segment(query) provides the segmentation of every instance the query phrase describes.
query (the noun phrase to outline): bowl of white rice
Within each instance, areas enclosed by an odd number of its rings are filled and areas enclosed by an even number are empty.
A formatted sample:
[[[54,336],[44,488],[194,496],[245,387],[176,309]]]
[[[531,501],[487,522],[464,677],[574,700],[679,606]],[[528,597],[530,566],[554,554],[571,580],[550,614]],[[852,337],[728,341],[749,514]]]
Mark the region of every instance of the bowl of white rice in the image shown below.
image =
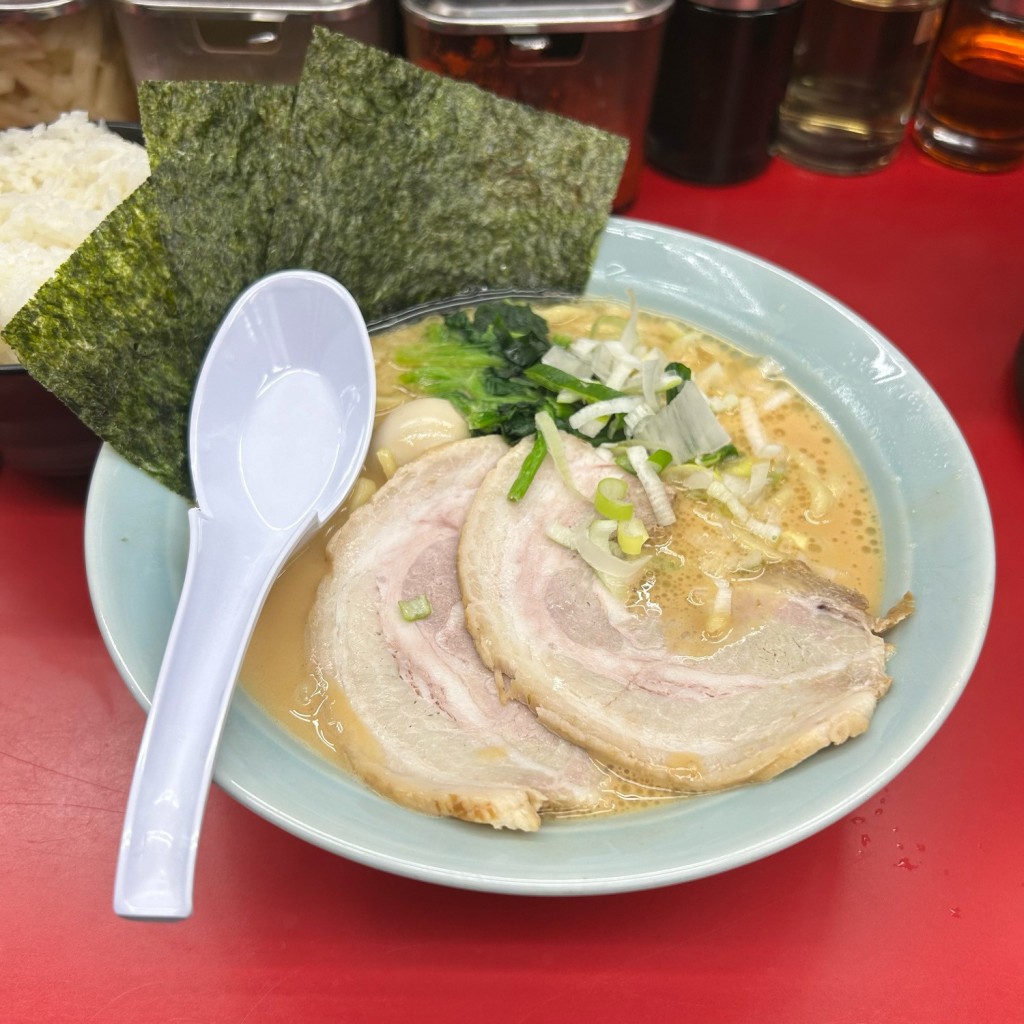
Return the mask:
[[[0,132],[0,458],[6,465],[43,475],[72,476],[90,472],[100,440],[50,392],[31,377],[19,363],[17,355],[3,340],[3,328],[113,208],[149,176],[149,166],[139,125],[91,122],[83,112],[68,112],[53,123]]]

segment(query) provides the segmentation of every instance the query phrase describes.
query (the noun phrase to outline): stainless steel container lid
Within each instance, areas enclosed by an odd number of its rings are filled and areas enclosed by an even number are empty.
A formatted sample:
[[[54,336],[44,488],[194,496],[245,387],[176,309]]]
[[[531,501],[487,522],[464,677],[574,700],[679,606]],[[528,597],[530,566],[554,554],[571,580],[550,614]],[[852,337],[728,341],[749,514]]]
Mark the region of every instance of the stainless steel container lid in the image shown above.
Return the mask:
[[[167,15],[180,14],[195,16],[205,15],[227,19],[247,19],[255,21],[281,21],[290,16],[327,15],[369,6],[377,0],[271,0],[267,2],[260,0],[113,0],[120,6],[136,11]]]
[[[744,13],[764,12],[782,9],[803,2],[803,0],[682,0],[682,2],[689,2],[694,6],[707,8],[723,12]]]
[[[450,0],[401,0],[401,6],[409,17],[420,25],[458,33],[480,32],[516,34],[540,31],[553,32],[607,31],[644,28],[665,18],[676,0],[578,0],[574,4],[563,0]]]
[[[998,16],[1014,21],[1024,21],[1024,0],[989,0],[988,9]]]
[[[44,20],[74,13],[91,5],[91,0],[28,0],[0,0],[0,22],[13,21]]]

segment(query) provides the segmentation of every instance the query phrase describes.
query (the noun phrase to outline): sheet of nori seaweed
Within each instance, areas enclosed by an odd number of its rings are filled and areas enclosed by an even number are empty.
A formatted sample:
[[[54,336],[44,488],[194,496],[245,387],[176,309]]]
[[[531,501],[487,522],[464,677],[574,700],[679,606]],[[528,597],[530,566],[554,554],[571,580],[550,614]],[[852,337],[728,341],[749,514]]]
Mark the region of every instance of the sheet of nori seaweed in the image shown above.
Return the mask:
[[[438,76],[339,34],[317,29],[307,55],[294,110],[289,179],[299,183],[276,208],[269,252],[269,267],[313,266],[344,283],[370,320],[427,301],[488,289],[546,289],[578,293],[584,289],[625,161],[628,142],[594,128],[515,104],[466,83]]]
[[[505,288],[578,292],[584,288],[619,179],[628,144],[622,138],[500,99],[471,85],[445,79],[339,34],[316,29],[300,87],[170,82],[141,88],[144,128],[153,171],[150,179],[110,215],[4,329],[27,370],[123,456],[178,494],[192,495],[187,452],[188,415],[194,382],[214,331],[237,295],[260,276],[275,269],[305,267],[333,275],[354,294],[368,321],[431,299]]]
[[[220,82],[142,82],[139,88],[139,100],[163,242],[180,289],[179,302],[182,313],[196,330],[212,335],[239,292],[266,273],[266,255],[274,208],[290,183],[283,174],[296,87]]]
[[[56,394],[84,423],[130,461],[176,492],[190,497],[191,485],[187,459],[187,424],[193,385],[210,337],[196,332],[180,316],[177,287],[161,238],[151,182],[147,181],[103,220],[99,226],[6,326],[4,334],[31,375]]]

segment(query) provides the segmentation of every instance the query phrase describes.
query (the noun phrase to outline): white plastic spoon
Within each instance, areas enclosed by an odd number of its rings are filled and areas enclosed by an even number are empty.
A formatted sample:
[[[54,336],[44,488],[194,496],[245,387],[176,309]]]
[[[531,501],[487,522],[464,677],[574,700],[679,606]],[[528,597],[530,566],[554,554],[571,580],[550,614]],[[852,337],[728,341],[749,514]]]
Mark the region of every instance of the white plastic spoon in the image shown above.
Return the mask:
[[[189,550],[183,589],[162,662],[130,792],[116,875],[114,910],[123,917],[177,920],[190,915],[197,844],[218,742],[245,649],[268,590],[290,554],[341,504],[361,469],[370,440],[375,400],[374,367],[368,334],[360,311],[348,292],[332,279],[310,271],[284,271],[259,280],[238,298],[213,339],[196,384],[190,420],[189,449],[197,506],[189,510]]]

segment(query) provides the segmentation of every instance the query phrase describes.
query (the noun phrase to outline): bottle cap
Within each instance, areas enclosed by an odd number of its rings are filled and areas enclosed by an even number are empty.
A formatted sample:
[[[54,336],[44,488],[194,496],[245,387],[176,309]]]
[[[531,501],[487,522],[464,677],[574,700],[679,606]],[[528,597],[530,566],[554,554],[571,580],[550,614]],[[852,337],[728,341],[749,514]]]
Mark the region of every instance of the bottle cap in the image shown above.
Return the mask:
[[[685,0],[692,5],[716,10],[740,13],[761,12],[785,8],[803,2],[803,0]],[[1015,2],[1015,0],[1007,0],[1007,2]]]
[[[988,0],[988,7],[995,15],[1018,21],[1024,21],[1024,0]]]

